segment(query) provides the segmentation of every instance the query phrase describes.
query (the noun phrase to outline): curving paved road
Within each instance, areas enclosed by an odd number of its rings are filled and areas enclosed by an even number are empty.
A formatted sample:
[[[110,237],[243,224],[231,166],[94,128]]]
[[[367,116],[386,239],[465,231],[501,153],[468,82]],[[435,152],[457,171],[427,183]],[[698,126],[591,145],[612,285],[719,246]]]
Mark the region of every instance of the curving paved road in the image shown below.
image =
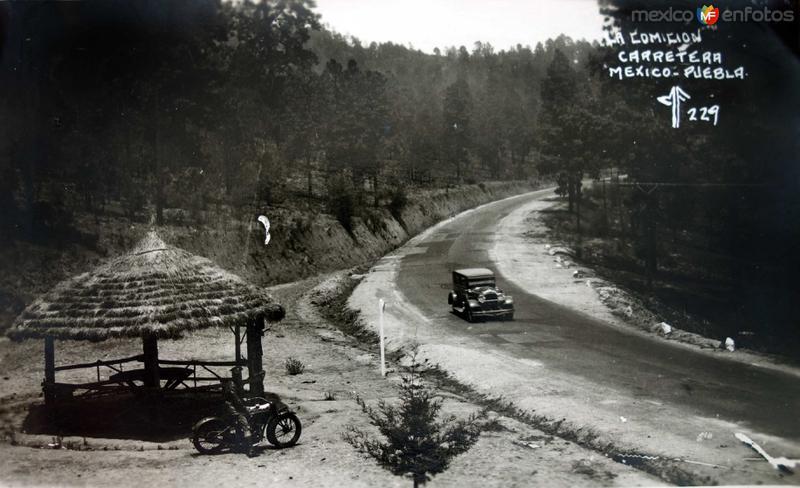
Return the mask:
[[[517,207],[537,198],[552,194],[550,189],[488,205],[446,223],[416,244],[421,251],[405,255],[400,263],[396,285],[409,301],[431,320],[431,325],[455,335],[465,334],[482,341],[486,348],[501,350],[516,357],[540,361],[551,368],[581,377],[594,383],[628,391],[637,397],[679,406],[687,413],[739,423],[752,429],[794,441],[800,440],[800,380],[792,375],[714,356],[617,328],[525,292],[499,275],[498,284],[515,298],[516,318],[514,322],[484,322],[470,327],[463,319],[450,313],[446,298],[450,285],[450,272],[455,268],[483,266],[496,269],[488,254],[499,221]]]

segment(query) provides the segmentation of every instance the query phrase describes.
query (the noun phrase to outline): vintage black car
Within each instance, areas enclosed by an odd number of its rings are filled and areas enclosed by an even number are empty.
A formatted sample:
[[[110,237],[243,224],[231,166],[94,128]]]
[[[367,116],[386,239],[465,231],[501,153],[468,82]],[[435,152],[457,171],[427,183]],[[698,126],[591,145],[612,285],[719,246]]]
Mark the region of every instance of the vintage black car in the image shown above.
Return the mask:
[[[482,268],[458,269],[452,272],[453,290],[449,293],[448,302],[452,307],[453,312],[461,314],[470,322],[482,317],[496,317],[508,320],[513,320],[514,314],[514,307],[512,297],[503,293],[496,285],[494,273],[490,269]]]

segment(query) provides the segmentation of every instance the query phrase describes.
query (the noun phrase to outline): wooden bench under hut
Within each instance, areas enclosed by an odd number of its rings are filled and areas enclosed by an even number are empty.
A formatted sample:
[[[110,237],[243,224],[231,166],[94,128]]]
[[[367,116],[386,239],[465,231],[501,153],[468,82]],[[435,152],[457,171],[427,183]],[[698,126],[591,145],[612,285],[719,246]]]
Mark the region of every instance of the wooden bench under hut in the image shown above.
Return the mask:
[[[285,311],[266,292],[217,266],[209,260],[165,243],[152,231],[130,253],[110,260],[91,271],[66,280],[33,302],[15,321],[8,333],[13,340],[44,339],[44,376],[43,387],[46,405],[65,398],[106,394],[117,391],[165,391],[179,389],[217,388],[223,378],[230,377],[241,384],[249,384],[249,395],[262,396],[264,392],[261,339],[266,323],[280,321]],[[236,345],[232,361],[164,359],[159,357],[158,339],[179,339],[184,333],[210,327],[229,327]],[[142,340],[142,354],[124,358],[56,366],[56,342],[73,340],[100,341],[118,337],[136,338]],[[59,371],[89,369],[93,380],[80,383],[58,382]],[[246,367],[248,378],[242,379],[242,371]],[[246,338],[246,357],[241,350]]]

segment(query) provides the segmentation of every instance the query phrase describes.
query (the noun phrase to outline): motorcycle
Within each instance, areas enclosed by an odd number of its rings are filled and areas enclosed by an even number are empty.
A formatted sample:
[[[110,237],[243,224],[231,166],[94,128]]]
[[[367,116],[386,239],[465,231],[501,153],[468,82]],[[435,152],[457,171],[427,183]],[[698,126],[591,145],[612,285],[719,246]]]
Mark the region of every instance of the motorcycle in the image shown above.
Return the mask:
[[[296,444],[301,434],[301,424],[297,416],[284,405],[278,405],[270,402],[263,398],[256,397],[247,400],[254,405],[247,405],[248,414],[253,444],[257,444],[263,441],[265,437],[272,445],[278,448],[290,447]],[[197,422],[193,428],[192,441],[196,450],[202,454],[216,454],[227,448],[235,448],[241,446],[243,434],[238,427],[235,419],[224,417],[207,417]]]

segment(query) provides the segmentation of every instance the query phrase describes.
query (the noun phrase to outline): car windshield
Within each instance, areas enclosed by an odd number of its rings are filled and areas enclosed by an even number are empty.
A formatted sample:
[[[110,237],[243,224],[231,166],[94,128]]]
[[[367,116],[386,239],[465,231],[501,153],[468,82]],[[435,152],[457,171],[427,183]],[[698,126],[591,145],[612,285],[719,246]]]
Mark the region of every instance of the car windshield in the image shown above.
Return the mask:
[[[495,286],[495,282],[493,278],[484,278],[471,280],[470,279],[468,287],[473,288],[484,286],[491,286],[491,287]]]

